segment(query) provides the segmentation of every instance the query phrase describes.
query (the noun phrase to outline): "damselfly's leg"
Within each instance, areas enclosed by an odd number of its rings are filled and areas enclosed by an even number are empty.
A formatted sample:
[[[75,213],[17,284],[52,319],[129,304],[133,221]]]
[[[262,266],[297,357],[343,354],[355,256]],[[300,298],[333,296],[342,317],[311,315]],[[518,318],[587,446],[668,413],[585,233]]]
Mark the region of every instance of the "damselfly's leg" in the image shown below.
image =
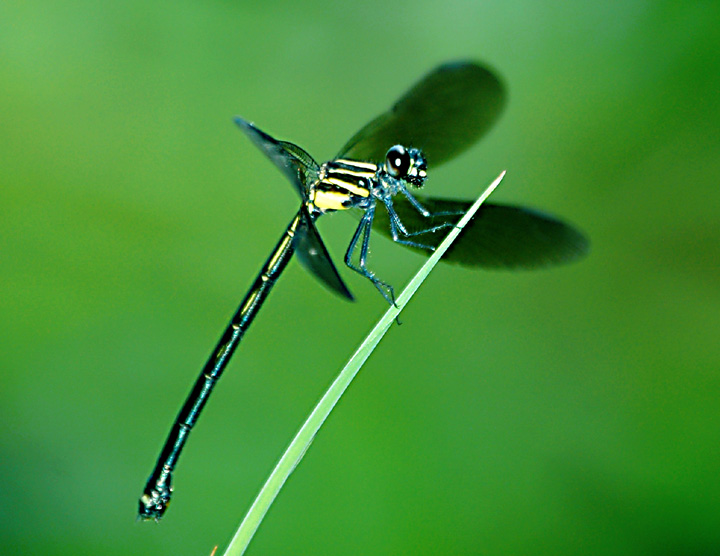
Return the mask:
[[[372,204],[365,212],[355,232],[346,252],[345,258],[345,262],[348,267],[370,280],[389,304],[396,306],[394,290],[391,285],[377,278],[367,267],[367,259],[369,251],[369,244],[370,232],[374,216],[375,204]],[[352,258],[360,240],[360,245],[359,264],[353,263]]]
[[[410,232],[406,229],[395,210],[390,197],[384,202],[389,216],[390,229],[393,241],[400,244],[427,250],[433,251],[434,247],[409,240],[401,239],[400,233],[407,237],[418,235],[434,231],[440,227],[445,227],[445,225],[417,232]]]
[[[383,200],[388,213],[391,232],[394,241],[401,244],[432,251],[435,249],[434,247],[413,241],[400,238],[400,232],[406,237],[410,237],[429,233],[455,225],[450,222],[443,222],[442,224],[430,227],[422,230],[411,232],[407,230],[394,208],[391,196]],[[429,213],[430,216],[436,216]]]
[[[428,218],[442,216],[459,216],[465,213],[462,211],[446,211],[435,213],[430,213],[411,193],[401,182],[399,185],[401,191],[416,210],[422,215]],[[444,227],[453,226],[450,222]],[[418,232],[422,234],[426,232]]]
[[[432,251],[436,248],[415,241],[400,239],[400,233],[406,237],[411,237],[434,232],[446,228],[456,226],[453,222],[446,221],[438,225],[433,226],[417,231],[409,232],[402,222],[393,205],[392,197],[388,196],[382,199],[388,212],[392,236],[394,241],[401,244]],[[424,207],[415,198],[404,185],[400,184],[400,190],[406,197],[411,204],[419,213],[427,218],[431,218],[441,216],[455,216],[462,215],[463,211],[453,212],[449,212],[431,213]]]

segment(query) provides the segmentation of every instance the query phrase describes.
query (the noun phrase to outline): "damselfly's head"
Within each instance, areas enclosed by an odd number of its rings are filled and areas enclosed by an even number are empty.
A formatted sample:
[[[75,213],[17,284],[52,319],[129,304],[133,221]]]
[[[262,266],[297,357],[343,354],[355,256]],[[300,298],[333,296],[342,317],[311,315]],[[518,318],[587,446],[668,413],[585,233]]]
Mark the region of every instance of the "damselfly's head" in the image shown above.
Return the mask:
[[[385,171],[392,177],[396,179],[405,181],[417,188],[422,188],[427,176],[427,163],[425,157],[419,149],[411,148],[407,149],[401,145],[395,145],[388,150],[384,166]]]

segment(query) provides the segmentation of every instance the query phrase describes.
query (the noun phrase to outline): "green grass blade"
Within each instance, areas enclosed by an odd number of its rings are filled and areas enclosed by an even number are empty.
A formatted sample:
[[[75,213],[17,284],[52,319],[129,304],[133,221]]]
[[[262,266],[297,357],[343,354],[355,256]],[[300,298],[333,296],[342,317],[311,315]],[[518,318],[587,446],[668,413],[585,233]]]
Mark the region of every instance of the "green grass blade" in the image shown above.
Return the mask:
[[[319,429],[369,356],[375,348],[401,311],[467,223],[504,177],[504,171],[482,194],[424,264],[397,299],[396,306],[391,306],[363,342],[318,403],[292,441],[262,488],[242,522],[223,556],[242,556],[254,534],[275,498],[290,475],[301,460]]]

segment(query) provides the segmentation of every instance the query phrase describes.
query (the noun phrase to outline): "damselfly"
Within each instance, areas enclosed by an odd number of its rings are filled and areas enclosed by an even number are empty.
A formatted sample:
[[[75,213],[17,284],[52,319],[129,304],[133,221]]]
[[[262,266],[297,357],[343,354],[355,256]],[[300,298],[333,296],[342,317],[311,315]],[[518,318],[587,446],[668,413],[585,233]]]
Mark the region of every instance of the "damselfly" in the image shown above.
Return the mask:
[[[345,255],[345,264],[372,282],[389,303],[394,303],[394,289],[369,269],[367,262],[371,227],[410,248],[430,252],[445,237],[439,231],[452,225],[472,202],[425,197],[413,193],[424,185],[428,171],[466,150],[495,122],[503,107],[505,95],[501,83],[491,71],[473,62],[456,62],[438,66],[401,97],[395,105],[365,126],[347,142],[335,159],[320,165],[298,145],[275,139],[244,119],[236,118],[236,123],[288,178],[300,196],[300,206],[218,342],[175,421],[139,503],[139,518],[159,520],[165,511],[172,495],[171,479],[177,460],[190,432],[225,366],[294,252],[303,266],[334,292],[352,301],[353,297],[329,255],[314,223],[318,217],[328,212],[353,209],[360,214],[360,221]],[[587,240],[580,232],[553,217],[526,208],[485,203],[442,260],[467,266],[517,268],[534,268],[572,261],[587,252]]]

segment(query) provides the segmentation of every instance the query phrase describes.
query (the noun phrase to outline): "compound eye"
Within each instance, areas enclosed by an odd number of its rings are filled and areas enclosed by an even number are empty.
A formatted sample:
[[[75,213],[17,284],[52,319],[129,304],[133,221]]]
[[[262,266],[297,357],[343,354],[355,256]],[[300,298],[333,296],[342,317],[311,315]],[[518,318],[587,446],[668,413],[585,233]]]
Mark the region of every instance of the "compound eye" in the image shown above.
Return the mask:
[[[396,178],[401,178],[407,175],[407,173],[410,167],[410,155],[404,147],[400,145],[397,145],[390,148],[386,156],[386,169],[390,175]]]

